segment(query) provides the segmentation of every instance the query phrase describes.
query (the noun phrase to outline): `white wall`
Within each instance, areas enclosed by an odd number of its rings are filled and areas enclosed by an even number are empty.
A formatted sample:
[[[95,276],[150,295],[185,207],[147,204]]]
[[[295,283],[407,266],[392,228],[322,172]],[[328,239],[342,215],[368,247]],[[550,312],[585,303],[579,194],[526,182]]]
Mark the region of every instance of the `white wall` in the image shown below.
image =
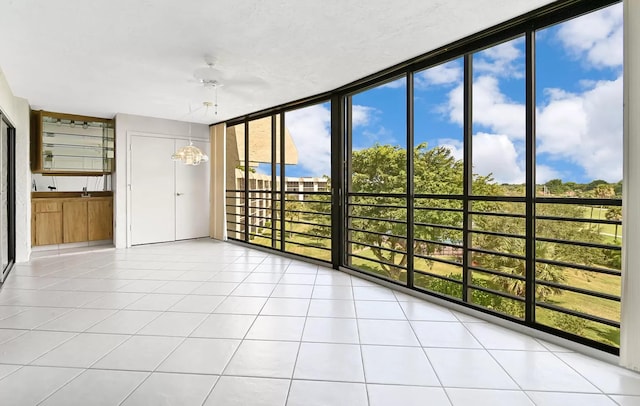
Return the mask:
[[[127,234],[126,230],[127,218],[127,156],[126,152],[129,147],[128,143],[131,134],[156,134],[183,138],[188,136],[190,123],[179,121],[132,115],[118,113],[115,118],[116,122],[115,128],[116,138],[116,154],[115,171],[112,177],[114,196],[114,243],[117,248],[127,248]],[[209,127],[205,124],[193,124],[191,126],[191,138],[209,141]]]
[[[620,356],[620,364],[625,367],[640,371],[640,259],[640,228],[636,226],[640,223],[640,212],[638,208],[640,197],[640,142],[640,2],[633,0],[625,0],[624,5],[624,132],[623,223],[623,241],[622,256],[623,260]]]
[[[29,150],[30,132],[29,107],[27,100],[14,96],[0,67],[0,109],[16,129],[16,168],[16,241],[16,262],[28,261],[31,250],[31,206],[30,201],[31,179]]]

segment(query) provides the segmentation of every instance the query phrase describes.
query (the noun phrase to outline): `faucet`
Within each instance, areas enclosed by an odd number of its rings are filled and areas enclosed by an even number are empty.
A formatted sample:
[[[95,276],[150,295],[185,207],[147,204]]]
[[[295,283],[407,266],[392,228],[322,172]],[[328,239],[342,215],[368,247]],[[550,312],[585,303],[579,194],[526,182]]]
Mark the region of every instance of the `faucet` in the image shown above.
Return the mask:
[[[83,187],[83,190],[82,197],[89,197],[90,195],[87,191],[87,187]]]

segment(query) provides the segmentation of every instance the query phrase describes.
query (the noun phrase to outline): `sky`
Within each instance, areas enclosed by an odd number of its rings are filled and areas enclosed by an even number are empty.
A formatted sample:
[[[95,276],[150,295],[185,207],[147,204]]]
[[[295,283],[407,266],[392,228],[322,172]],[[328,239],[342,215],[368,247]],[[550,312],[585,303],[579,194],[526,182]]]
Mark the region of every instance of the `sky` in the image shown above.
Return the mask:
[[[584,183],[597,179],[616,182],[622,179],[622,4],[618,4],[536,32],[536,183],[540,184],[552,179]],[[520,184],[525,182],[525,45],[523,37],[519,37],[473,54],[473,172],[482,175],[492,174],[496,182]],[[444,146],[457,158],[462,159],[462,138],[462,58],[459,58],[414,74],[414,130],[415,144],[426,142],[429,147]],[[366,148],[378,143],[406,147],[406,84],[404,78],[353,95],[353,150]],[[287,165],[286,176],[321,176],[330,174],[330,103],[325,103],[286,113],[285,120],[298,151],[298,165]]]

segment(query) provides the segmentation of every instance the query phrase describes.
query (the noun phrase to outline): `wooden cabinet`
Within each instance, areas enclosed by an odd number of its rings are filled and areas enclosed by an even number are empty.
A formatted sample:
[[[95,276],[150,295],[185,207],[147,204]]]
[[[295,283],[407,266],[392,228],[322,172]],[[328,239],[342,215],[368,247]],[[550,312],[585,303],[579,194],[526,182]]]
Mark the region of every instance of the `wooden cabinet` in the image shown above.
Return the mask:
[[[70,243],[88,241],[88,201],[84,200],[71,200],[62,202],[63,234],[63,243]]]
[[[87,202],[88,204],[88,240],[91,241],[108,240],[112,239],[113,231],[113,207],[112,200],[91,200]]]
[[[112,119],[108,119],[42,111],[32,111],[31,122],[31,160],[32,172],[55,175],[71,175],[96,176],[112,172],[115,153],[114,123]]]
[[[51,198],[40,198],[32,200],[32,245],[35,246],[92,241],[108,240],[112,239],[113,231],[113,201],[112,196],[106,197],[73,197]]]
[[[61,202],[53,201],[44,201],[42,202],[34,202],[32,209],[32,245],[44,245],[59,244],[63,242],[62,225],[62,206]]]

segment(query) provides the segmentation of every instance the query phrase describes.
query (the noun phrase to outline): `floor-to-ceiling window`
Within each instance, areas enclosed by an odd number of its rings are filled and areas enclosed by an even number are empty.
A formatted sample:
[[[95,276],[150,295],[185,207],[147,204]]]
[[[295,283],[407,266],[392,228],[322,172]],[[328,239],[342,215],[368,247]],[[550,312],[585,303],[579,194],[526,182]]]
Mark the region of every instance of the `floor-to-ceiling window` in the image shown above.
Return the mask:
[[[227,128],[227,186],[226,195],[227,231],[229,238],[248,242],[323,261],[331,261],[331,221],[332,217],[331,192],[331,102],[322,102],[316,104],[232,125]]]
[[[619,344],[622,220],[622,7],[619,2],[582,2],[565,4],[471,37],[329,93],[333,104],[321,103],[300,109],[284,107],[265,119],[271,120],[271,159],[259,165],[252,164],[251,130],[237,144],[234,172],[243,178],[226,191],[234,196],[235,206],[228,203],[229,237],[319,259],[396,283],[616,353]],[[262,190],[250,182],[262,176],[271,179],[270,206],[260,233],[250,230],[259,217],[249,221],[240,215],[255,208],[242,196]],[[230,129],[251,126],[251,119],[232,120]]]
[[[0,113],[0,283],[9,271],[12,264],[15,258],[15,193],[14,178],[15,160],[14,155],[15,131],[10,125]]]

